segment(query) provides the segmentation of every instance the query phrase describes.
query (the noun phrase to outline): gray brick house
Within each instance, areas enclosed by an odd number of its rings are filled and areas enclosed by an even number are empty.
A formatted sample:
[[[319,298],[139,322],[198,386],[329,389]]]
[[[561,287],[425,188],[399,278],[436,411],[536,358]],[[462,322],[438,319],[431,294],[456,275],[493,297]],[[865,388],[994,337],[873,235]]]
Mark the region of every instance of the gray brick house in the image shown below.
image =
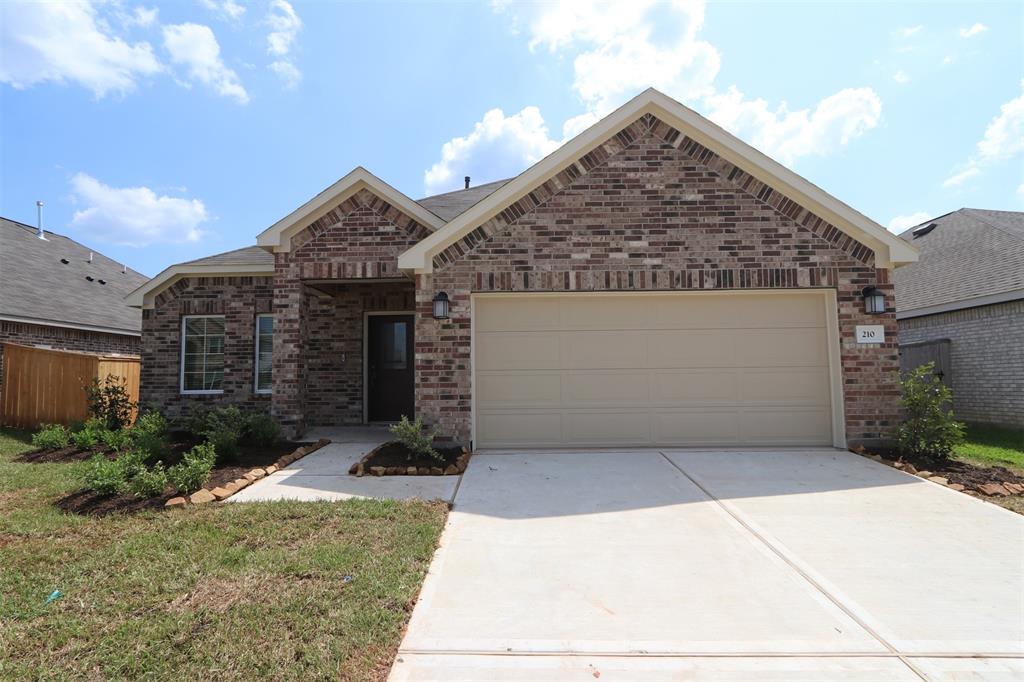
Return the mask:
[[[911,245],[674,100],[648,89],[515,178],[415,201],[359,167],[259,234],[255,246],[170,267],[128,298],[143,310],[142,397],[174,415],[197,403],[239,403],[267,410],[293,434],[313,426],[393,421],[404,415],[420,415],[447,437],[482,447],[605,445],[844,445],[882,439],[899,418],[897,329],[891,271],[917,257]]]
[[[0,342],[45,348],[103,354],[138,356],[140,351],[141,313],[126,303],[125,296],[149,280],[145,276],[67,237],[45,230],[41,240],[38,228],[0,217]],[[3,353],[0,351],[0,391],[3,384]]]
[[[965,208],[922,223],[900,235],[921,250],[920,260],[896,271],[895,277],[902,363],[906,369],[934,359],[954,393],[954,411],[960,419],[971,422],[1024,426],[1024,213]]]

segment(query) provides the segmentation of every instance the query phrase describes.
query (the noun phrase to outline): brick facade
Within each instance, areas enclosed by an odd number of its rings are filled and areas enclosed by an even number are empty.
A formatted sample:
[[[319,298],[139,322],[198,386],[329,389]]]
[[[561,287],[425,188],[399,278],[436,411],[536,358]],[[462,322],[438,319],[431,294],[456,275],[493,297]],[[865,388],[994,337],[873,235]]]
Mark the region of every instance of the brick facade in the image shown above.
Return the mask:
[[[157,296],[152,309],[143,310],[143,335],[140,386],[140,401],[143,405],[156,407],[170,417],[183,416],[196,404],[235,404],[251,410],[269,411],[270,395],[255,393],[255,320],[257,314],[271,312],[273,296],[271,277],[213,277],[182,279]],[[223,315],[225,319],[225,364],[222,394],[181,394],[180,387],[182,318],[187,315]]]
[[[950,339],[951,386],[954,398],[954,412],[958,419],[971,422],[1024,426],[1024,300],[1003,303],[900,320],[900,342],[912,343],[942,339]]]
[[[847,437],[851,444],[884,439],[898,417],[898,361],[895,313],[865,316],[860,291],[869,284],[884,291],[892,308],[892,290],[887,271],[874,268],[872,252],[833,226],[649,115],[641,119],[437,256],[434,273],[417,277],[417,366],[416,401],[418,414],[458,440],[468,440],[471,432],[470,295],[478,291],[628,291],[829,287],[837,291]],[[859,347],[854,341],[855,324],[882,324],[886,329],[886,344]],[[438,322],[431,317],[431,299],[438,290],[447,292],[452,301],[450,321]]]
[[[139,356],[141,345],[140,336],[126,335],[7,321],[0,321],[0,344],[8,343],[59,350],[77,351],[100,354]],[[0,392],[3,385],[3,353],[0,351]]]

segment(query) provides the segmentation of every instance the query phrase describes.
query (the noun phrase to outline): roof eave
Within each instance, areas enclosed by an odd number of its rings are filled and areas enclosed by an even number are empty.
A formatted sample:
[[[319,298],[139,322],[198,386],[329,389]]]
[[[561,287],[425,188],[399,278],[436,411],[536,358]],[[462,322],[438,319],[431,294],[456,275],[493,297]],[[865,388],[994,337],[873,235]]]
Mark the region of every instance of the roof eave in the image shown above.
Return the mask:
[[[261,276],[274,275],[274,264],[269,263],[265,265],[245,264],[186,264],[172,265],[125,297],[127,305],[138,308],[151,309],[156,296],[181,279],[189,277],[226,277]]]

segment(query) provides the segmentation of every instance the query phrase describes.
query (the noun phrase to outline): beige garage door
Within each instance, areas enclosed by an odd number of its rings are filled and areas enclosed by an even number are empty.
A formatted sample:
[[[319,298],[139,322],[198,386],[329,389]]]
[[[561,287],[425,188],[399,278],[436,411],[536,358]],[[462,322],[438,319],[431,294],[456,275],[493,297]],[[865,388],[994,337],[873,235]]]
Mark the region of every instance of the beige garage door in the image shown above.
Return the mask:
[[[826,298],[819,293],[701,293],[654,295],[565,295],[477,296],[474,300],[474,380],[476,436],[478,447],[664,445],[696,446],[755,445],[832,445],[832,425]]]

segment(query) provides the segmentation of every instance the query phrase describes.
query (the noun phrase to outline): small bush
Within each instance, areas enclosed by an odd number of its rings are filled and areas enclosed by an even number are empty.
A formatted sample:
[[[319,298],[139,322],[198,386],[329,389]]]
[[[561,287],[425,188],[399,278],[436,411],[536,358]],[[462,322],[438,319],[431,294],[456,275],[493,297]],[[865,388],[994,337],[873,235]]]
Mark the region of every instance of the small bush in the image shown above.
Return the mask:
[[[246,441],[255,445],[264,447],[273,445],[280,437],[281,430],[277,423],[267,415],[262,413],[254,413],[247,416],[245,421],[244,436]]]
[[[126,487],[127,481],[124,468],[120,462],[109,460],[101,454],[97,454],[90,459],[87,465],[84,481],[87,488],[101,495],[112,495],[124,491]]]
[[[247,420],[239,408],[235,406],[228,406],[211,409],[205,409],[195,405],[183,422],[185,427],[196,438],[208,441],[214,445],[219,462],[230,462],[237,458],[239,451],[238,445],[243,433]]]
[[[137,406],[130,398],[125,378],[109,374],[103,382],[93,379],[90,385],[86,387],[88,406],[90,416],[102,420],[108,430],[120,430],[130,425],[132,413]]]
[[[165,416],[154,410],[149,410],[139,416],[135,423],[128,431],[128,437],[135,448],[144,451],[150,461],[166,457],[169,451],[169,426]]]
[[[95,418],[91,418],[83,424],[82,428],[72,433],[71,438],[74,443],[79,449],[88,450],[95,448],[101,441],[101,436],[106,429],[103,422]]]
[[[431,446],[436,435],[436,431],[425,429],[422,418],[418,418],[414,421],[410,422],[404,414],[400,422],[389,427],[390,432],[403,444],[414,453],[430,457],[443,462],[443,457]]]
[[[71,436],[67,428],[61,425],[44,425],[40,430],[32,436],[32,445],[38,449],[59,449],[69,446]]]
[[[129,448],[131,444],[131,435],[129,430],[112,431],[108,429],[104,429],[100,434],[99,438],[106,446],[112,450],[120,452]]]
[[[168,475],[162,462],[158,461],[152,468],[139,471],[131,480],[128,486],[129,490],[137,497],[145,499],[157,496],[162,494],[168,485]]]
[[[146,469],[147,455],[144,451],[134,449],[121,453],[116,460],[124,472],[125,480],[130,480],[138,474]]]
[[[900,452],[905,455],[941,462],[948,459],[955,449],[964,439],[964,425],[956,421],[950,408],[953,393],[934,373],[934,363],[927,363],[905,374],[901,379],[902,393],[901,403],[905,411],[905,421],[896,428],[895,436]]]
[[[209,443],[203,443],[192,448],[179,463],[167,470],[167,477],[173,487],[181,494],[190,494],[201,488],[212,470],[217,457],[215,447]]]

